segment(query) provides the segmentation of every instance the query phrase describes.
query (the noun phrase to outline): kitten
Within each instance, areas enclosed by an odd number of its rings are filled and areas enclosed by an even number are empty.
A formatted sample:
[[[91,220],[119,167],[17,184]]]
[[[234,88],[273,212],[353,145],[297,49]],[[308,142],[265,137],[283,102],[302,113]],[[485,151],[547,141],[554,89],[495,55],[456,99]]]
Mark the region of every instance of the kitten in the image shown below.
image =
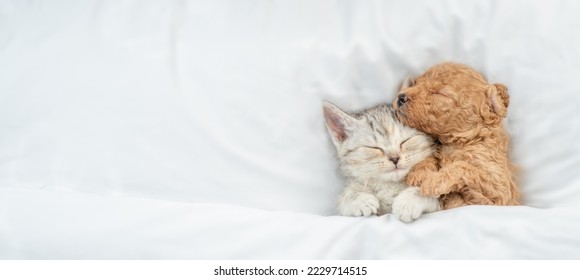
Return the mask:
[[[329,102],[323,101],[323,113],[326,125],[337,150],[341,170],[345,178],[346,183],[343,191],[339,198],[337,209],[340,215],[349,216],[360,216],[381,215],[392,212],[396,217],[405,222],[410,222],[418,218],[424,213],[434,212],[440,209],[438,198],[420,196],[418,187],[409,187],[403,183],[403,179],[415,164],[432,155],[434,143],[429,136],[412,128],[405,126],[396,119],[392,106],[388,104],[380,105],[355,113],[347,113]]]

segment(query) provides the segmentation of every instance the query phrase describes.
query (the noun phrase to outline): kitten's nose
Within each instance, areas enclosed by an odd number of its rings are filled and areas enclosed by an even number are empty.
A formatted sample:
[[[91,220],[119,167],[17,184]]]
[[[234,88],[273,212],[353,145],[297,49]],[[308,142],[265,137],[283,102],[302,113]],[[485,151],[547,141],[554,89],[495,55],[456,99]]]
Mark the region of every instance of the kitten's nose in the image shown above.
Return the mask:
[[[402,93],[398,95],[397,103],[398,107],[400,107],[404,105],[404,102],[405,104],[408,100],[408,96],[407,98],[406,94]]]
[[[389,157],[389,160],[395,164],[395,166],[398,162],[400,158],[399,156],[395,156],[393,157]]]

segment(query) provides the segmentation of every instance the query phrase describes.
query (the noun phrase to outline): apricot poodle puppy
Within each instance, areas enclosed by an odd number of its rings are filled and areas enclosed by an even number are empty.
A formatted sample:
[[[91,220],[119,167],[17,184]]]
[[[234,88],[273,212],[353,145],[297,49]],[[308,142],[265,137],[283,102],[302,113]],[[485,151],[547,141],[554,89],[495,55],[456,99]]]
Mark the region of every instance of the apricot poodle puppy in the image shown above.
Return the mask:
[[[520,205],[520,198],[515,174],[516,168],[508,158],[509,137],[502,124],[502,120],[506,115],[509,99],[506,86],[499,84],[489,84],[482,75],[465,65],[452,63],[442,63],[429,69],[422,75],[414,80],[406,80],[399,94],[394,101],[397,117],[405,124],[429,134],[439,141],[438,148],[434,156],[423,161],[416,165],[406,178],[406,184],[420,186],[423,195],[439,197],[442,207],[446,209],[467,205]]]

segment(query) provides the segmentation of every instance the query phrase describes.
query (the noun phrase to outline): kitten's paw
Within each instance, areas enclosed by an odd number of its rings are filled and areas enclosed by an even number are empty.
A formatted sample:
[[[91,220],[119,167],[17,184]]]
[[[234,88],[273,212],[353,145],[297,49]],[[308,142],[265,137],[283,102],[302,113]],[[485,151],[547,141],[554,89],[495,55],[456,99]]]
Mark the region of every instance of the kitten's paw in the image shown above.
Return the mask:
[[[403,191],[396,197],[392,206],[392,212],[395,217],[404,222],[407,223],[411,222],[417,219],[424,213],[428,213],[440,210],[440,204],[438,199],[432,197],[428,197],[420,195],[419,187],[409,187]]]
[[[401,185],[402,186],[391,186],[376,193],[376,196],[379,201],[380,205],[377,215],[381,216],[382,215],[393,212],[392,211],[392,205],[394,201],[396,196],[403,190],[405,189],[405,187]]]
[[[359,193],[355,193],[343,201],[339,207],[339,214],[345,216],[368,216],[377,214],[380,204],[378,199],[372,194],[368,193],[361,192]]]

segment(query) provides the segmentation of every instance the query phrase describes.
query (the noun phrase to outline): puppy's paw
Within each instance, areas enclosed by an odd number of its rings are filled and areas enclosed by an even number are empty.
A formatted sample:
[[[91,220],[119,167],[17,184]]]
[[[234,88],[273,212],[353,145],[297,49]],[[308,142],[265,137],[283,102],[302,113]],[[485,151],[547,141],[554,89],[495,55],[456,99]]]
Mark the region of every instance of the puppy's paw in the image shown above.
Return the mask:
[[[349,197],[342,202],[339,206],[339,214],[345,216],[368,216],[377,214],[380,206],[379,200],[373,194],[362,192],[354,193]]]
[[[395,217],[404,222],[407,223],[411,222],[417,219],[424,213],[428,213],[440,210],[440,205],[438,199],[432,197],[428,197],[420,195],[420,191],[418,187],[409,187],[403,191],[396,197],[392,206],[392,212]]]
[[[420,193],[425,196],[436,197],[438,197],[444,194],[446,194],[450,192],[448,187],[447,187],[439,182],[441,182],[441,180],[437,180],[436,176],[437,177],[435,173],[432,173],[430,177],[424,180],[420,186]]]
[[[408,174],[405,180],[405,182],[407,185],[414,186],[421,186],[426,177],[429,172],[412,172]]]
[[[447,189],[440,186],[427,186],[423,185],[420,192],[422,195],[431,197],[436,198],[437,198],[444,194],[446,194],[449,192],[446,190]]]
[[[417,171],[411,172],[406,176],[405,183],[409,186],[418,186],[422,188],[425,186],[429,189],[432,189],[432,186],[436,186],[435,183],[439,175],[438,172],[430,170],[420,170],[422,171]]]

